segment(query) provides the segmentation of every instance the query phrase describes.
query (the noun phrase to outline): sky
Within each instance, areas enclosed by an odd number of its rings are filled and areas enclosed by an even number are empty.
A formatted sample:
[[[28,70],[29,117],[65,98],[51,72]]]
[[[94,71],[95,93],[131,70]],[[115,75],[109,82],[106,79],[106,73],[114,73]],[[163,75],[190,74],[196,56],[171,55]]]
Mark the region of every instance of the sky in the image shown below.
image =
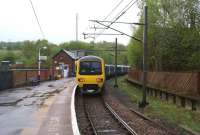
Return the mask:
[[[58,44],[69,41],[76,40],[76,14],[78,14],[78,39],[81,41],[89,42],[95,40],[90,38],[84,39],[83,32],[88,33],[94,33],[95,30],[89,27],[99,26],[97,24],[87,21],[95,19],[98,20],[103,20],[109,13],[121,0],[32,0],[38,18],[46,39],[50,42]],[[30,0],[0,0],[0,15],[1,19],[0,24],[0,41],[8,41],[10,42],[28,40],[34,40],[43,39],[43,37],[38,26],[34,13],[31,7]],[[139,18],[139,10],[136,3],[117,21],[132,22],[138,22]],[[119,42],[124,44],[128,44],[130,38],[124,36],[107,36],[97,36],[95,42],[103,41],[114,42],[115,38],[117,37]],[[121,24],[113,24],[112,27],[131,35],[134,29],[134,26]],[[105,20],[111,21],[131,0],[124,0],[121,4],[110,17]],[[107,30],[103,32],[106,33],[116,34],[117,32],[111,30]],[[97,30],[96,33],[100,33],[101,30]]]

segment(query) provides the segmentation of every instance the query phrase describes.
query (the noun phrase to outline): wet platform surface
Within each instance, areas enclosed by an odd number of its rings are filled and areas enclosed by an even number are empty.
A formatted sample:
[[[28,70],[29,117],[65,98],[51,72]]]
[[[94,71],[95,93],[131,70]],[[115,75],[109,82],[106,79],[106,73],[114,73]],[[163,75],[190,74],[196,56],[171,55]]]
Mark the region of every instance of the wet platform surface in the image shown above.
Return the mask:
[[[14,89],[6,90],[0,92],[0,130],[2,135],[44,135],[44,134],[48,135],[52,135],[73,134],[71,124],[71,111],[70,107],[71,103],[71,98],[75,85],[74,78],[70,78],[68,79],[64,79],[60,80],[41,83],[40,85],[32,87],[23,87]]]

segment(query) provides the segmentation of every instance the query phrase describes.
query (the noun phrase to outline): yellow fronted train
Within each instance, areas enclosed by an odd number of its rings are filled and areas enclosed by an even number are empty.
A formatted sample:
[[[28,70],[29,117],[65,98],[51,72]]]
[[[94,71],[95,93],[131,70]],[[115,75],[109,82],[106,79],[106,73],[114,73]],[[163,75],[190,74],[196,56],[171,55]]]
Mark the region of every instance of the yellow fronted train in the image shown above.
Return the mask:
[[[78,84],[79,90],[80,88],[81,93],[100,93],[102,90],[104,86],[105,78],[105,64],[103,59],[99,57],[95,56],[85,56],[76,61],[76,81]]]
[[[95,56],[85,56],[76,61],[76,81],[78,84],[79,89],[81,93],[100,93],[103,89],[106,78],[110,78],[114,76],[115,74],[115,66],[113,65],[105,65],[104,61],[102,58]],[[117,75],[123,75],[127,73],[130,67],[131,66],[123,65],[117,65],[117,71],[116,69]]]

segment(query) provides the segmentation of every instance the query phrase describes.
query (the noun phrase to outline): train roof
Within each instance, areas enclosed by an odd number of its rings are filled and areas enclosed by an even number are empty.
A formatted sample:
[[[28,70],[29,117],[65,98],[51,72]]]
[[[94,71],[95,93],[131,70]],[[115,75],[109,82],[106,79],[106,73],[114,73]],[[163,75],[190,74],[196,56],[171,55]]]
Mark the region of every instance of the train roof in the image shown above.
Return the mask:
[[[97,56],[89,55],[90,56],[85,56],[80,58],[79,60],[82,61],[102,61],[103,59]]]

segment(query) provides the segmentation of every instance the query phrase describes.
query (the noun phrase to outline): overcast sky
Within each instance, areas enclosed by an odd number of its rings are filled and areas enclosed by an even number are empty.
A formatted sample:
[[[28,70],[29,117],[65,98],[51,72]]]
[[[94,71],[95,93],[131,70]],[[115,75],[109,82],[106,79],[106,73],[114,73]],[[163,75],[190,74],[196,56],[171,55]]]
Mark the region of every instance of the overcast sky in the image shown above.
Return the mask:
[[[82,33],[85,32],[93,32],[95,31],[88,28],[94,24],[87,20],[92,19],[103,20],[108,14],[121,0],[32,0],[41,25],[45,35],[45,38],[51,42],[56,43],[60,43],[68,41],[75,40],[76,36],[75,31],[76,33],[76,12],[79,16],[79,40],[84,41],[90,41],[94,39],[90,39],[84,40]],[[43,38],[41,34],[36,20],[29,0],[0,0],[0,18],[1,16],[0,25],[0,41],[11,41],[34,40],[41,39]],[[139,9],[138,9],[136,4],[128,10],[126,14],[121,17],[118,21],[137,22],[139,17],[138,16]],[[133,27],[129,25],[116,25],[116,24],[112,26],[126,33],[131,34],[133,29]],[[124,0],[120,6],[107,20],[112,20],[113,17],[123,9],[125,5],[132,0]],[[99,36],[95,41],[100,41],[104,40],[107,41],[112,42],[116,36]],[[122,36],[118,36],[120,44],[121,43],[127,44],[129,42],[129,38]],[[109,30],[104,33],[116,33],[116,32]]]

